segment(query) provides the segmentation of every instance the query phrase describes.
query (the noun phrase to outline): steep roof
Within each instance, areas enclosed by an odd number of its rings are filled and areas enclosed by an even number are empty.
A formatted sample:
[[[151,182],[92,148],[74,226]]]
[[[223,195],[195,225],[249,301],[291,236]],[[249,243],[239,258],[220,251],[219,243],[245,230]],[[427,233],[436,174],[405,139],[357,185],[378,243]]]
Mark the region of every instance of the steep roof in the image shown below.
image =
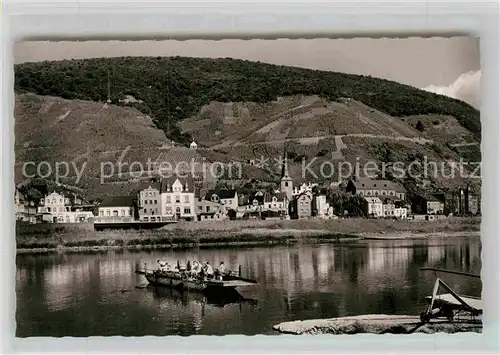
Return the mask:
[[[398,192],[405,192],[405,189],[399,184],[388,180],[384,180],[364,178],[360,178],[360,179],[352,181],[355,187],[362,190],[369,189],[389,189],[394,190]]]
[[[98,206],[99,207],[128,207],[133,205],[134,203],[134,198],[131,196],[105,196],[101,202]]]
[[[179,180],[183,187],[185,187],[187,183],[188,188],[187,192],[195,192],[195,182],[192,176],[193,175],[188,174],[185,177],[183,173],[183,176],[181,177],[175,175],[168,177],[162,178],[161,187],[161,192],[168,192],[168,189],[172,187],[176,180]]]
[[[221,199],[230,199],[235,197],[237,192],[236,190],[232,189],[227,189],[221,188],[223,189],[217,189],[209,190],[206,194],[205,198],[210,200],[211,196],[214,194],[215,194]]]

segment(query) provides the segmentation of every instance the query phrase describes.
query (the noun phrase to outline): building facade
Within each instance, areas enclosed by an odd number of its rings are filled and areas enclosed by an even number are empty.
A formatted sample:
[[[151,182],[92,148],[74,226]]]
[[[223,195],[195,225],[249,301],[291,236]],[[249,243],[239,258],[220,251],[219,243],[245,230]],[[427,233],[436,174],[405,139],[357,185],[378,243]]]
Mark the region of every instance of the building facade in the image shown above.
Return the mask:
[[[217,221],[224,220],[228,218],[225,213],[225,209],[223,204],[206,200],[201,198],[196,200],[197,218],[198,221]]]
[[[312,194],[304,193],[298,196],[297,196],[290,201],[290,209],[289,214],[292,219],[297,219],[310,218],[312,215]]]
[[[364,199],[365,202],[363,206],[363,211],[367,217],[378,218],[383,217],[383,205],[381,200],[377,197],[371,197],[365,196]]]
[[[161,183],[149,183],[148,186],[141,189],[138,194],[138,204],[139,220],[146,222],[153,222],[162,220],[162,212],[161,189]]]
[[[138,218],[138,213],[136,213],[137,205],[132,196],[106,196],[98,205],[98,220],[102,221],[131,222]]]
[[[223,204],[227,213],[229,210],[238,211],[238,204],[239,200],[237,191],[234,189],[228,189],[225,187],[221,187],[223,188],[208,191],[205,197],[208,201],[217,202]]]
[[[61,193],[54,191],[40,199],[37,209],[37,213],[42,216],[42,220],[53,223],[78,223],[85,222],[94,217],[93,213],[90,211],[85,211],[75,208],[83,202],[83,200],[75,194],[68,196],[61,192]]]
[[[349,180],[346,186],[346,191],[351,193],[369,197],[385,197],[383,196],[395,197],[401,200],[406,200],[406,192],[404,188],[400,185],[394,182],[387,180],[380,180],[370,179],[362,178],[364,179],[353,180]]]
[[[162,179],[161,188],[161,214],[167,218],[171,218],[187,220],[196,220],[196,209],[195,186],[193,176],[181,177],[174,176]]]

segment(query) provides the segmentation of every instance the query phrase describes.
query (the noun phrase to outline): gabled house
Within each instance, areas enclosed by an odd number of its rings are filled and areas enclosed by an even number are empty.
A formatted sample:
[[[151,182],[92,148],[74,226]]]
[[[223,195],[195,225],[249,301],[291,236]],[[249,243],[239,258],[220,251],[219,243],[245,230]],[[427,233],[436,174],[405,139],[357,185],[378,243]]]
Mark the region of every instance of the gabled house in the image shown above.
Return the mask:
[[[94,217],[93,212],[88,210],[84,210],[79,207],[84,205],[87,201],[80,196],[74,193],[54,190],[39,200],[37,210],[38,214],[42,215],[42,220],[53,223],[76,223],[85,222]]]
[[[286,205],[287,198],[286,193],[282,192],[277,192],[273,193],[265,193],[264,196],[264,209],[267,210],[282,212],[285,208],[289,208]]]
[[[197,220],[199,221],[220,220],[224,220],[228,218],[225,212],[224,205],[218,202],[209,201],[201,198],[197,199],[196,208]]]
[[[161,215],[170,218],[189,220],[196,220],[196,207],[195,182],[192,176],[190,175],[184,177],[173,176],[162,179],[161,188]]]
[[[210,190],[206,194],[205,199],[214,202],[219,202],[225,206],[226,211],[230,210],[237,211],[238,209],[238,192],[234,189],[229,189],[225,186],[218,189]]]
[[[303,193],[290,200],[289,211],[290,218],[295,219],[310,218],[312,215],[312,194],[307,193]]]
[[[365,196],[364,198],[363,211],[366,217],[377,218],[383,217],[383,204],[381,199],[377,197],[375,197]]]
[[[162,214],[161,191],[161,183],[157,182],[150,182],[140,187],[138,194],[137,204],[138,210],[139,220],[146,222],[152,222],[161,221]]]

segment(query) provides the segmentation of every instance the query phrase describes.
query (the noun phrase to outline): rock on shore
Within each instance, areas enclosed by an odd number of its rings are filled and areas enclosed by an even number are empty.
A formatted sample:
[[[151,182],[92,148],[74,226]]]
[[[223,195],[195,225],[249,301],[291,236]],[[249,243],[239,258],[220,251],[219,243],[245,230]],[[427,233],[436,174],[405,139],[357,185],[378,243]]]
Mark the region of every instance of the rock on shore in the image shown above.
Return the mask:
[[[415,316],[399,315],[362,315],[360,316],[346,317],[326,319],[317,319],[301,321],[284,322],[274,326],[273,329],[283,333],[301,335],[332,334],[357,334],[361,333],[384,334],[391,334],[430,333],[441,332],[449,333],[466,332],[471,332],[482,333],[482,323],[478,320],[474,321],[465,319],[461,321],[455,321],[451,323],[444,319],[437,319],[425,324],[421,324],[419,317]]]

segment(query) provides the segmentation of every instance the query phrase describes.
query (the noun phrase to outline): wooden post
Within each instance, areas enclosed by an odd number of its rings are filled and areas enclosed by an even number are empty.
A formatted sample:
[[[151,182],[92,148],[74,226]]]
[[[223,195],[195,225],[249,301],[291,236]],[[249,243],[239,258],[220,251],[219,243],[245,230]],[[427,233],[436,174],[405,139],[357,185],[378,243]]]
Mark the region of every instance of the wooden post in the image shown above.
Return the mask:
[[[180,270],[180,263],[178,259],[177,262],[177,269]]]
[[[147,263],[144,263],[144,271],[146,274],[147,270]]]
[[[238,271],[239,277],[242,277],[242,272],[241,265],[239,265],[239,267]]]

